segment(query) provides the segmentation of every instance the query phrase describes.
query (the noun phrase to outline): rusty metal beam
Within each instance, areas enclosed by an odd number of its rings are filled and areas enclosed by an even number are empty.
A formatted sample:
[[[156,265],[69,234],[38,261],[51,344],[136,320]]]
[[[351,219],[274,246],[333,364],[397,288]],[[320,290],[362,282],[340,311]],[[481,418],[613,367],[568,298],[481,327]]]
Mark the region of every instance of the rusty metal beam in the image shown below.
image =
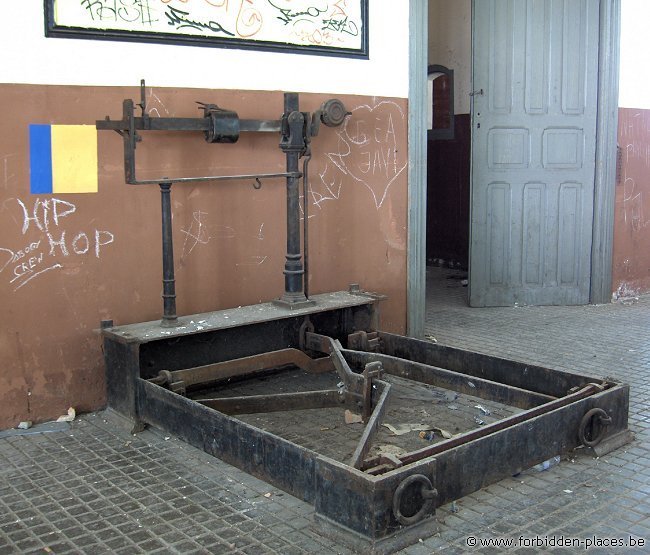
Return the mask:
[[[558,398],[563,397],[574,387],[581,387],[595,380],[594,376],[583,375],[555,370],[517,361],[465,350],[427,341],[409,338],[385,332],[379,332],[382,353],[407,359],[412,361],[443,368],[464,374],[471,380],[471,376],[488,380]]]
[[[362,393],[363,385],[363,376],[353,372],[343,355],[340,341],[331,338],[331,337],[311,332],[306,332],[305,337],[305,345],[307,349],[315,351],[329,354],[336,370],[340,377],[348,388],[355,393]]]
[[[341,392],[337,389],[266,395],[254,395],[237,397],[204,399],[195,399],[201,404],[229,415],[242,414],[250,414],[296,410],[326,408],[330,408],[340,406],[346,403],[346,397],[345,392]]]
[[[557,409],[570,405],[575,402],[600,392],[608,386],[593,383],[565,397],[551,401],[545,404],[521,413],[516,414],[493,423],[430,446],[398,456],[399,460],[405,465],[427,458],[487,436],[496,432],[504,430]],[[366,462],[368,468],[379,465],[379,459]]]
[[[298,349],[290,348],[236,359],[203,366],[173,371],[171,372],[172,382],[182,381],[187,388],[195,385],[212,383],[229,379],[235,377],[250,376],[276,368],[295,366],[309,373],[323,373],[333,371],[334,367],[332,360],[328,357],[313,359]]]
[[[353,468],[360,469],[362,464],[370,449],[373,441],[379,429],[379,427],[387,409],[391,387],[388,383],[381,380],[373,380],[373,383],[377,385],[381,390],[381,394],[372,414],[366,425],[365,429],[351,458],[349,464]]]
[[[383,354],[348,350],[343,349],[340,353],[354,366],[363,366],[373,361],[381,362],[385,372],[389,374],[470,395],[524,409],[543,404],[555,399],[555,397],[492,381],[433,366]]]

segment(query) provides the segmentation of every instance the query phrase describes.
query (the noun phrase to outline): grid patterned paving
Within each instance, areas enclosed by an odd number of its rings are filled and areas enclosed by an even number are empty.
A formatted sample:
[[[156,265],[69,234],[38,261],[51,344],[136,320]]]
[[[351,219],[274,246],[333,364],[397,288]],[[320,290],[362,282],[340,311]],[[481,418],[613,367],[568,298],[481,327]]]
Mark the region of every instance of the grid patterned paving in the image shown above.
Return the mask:
[[[148,430],[134,437],[118,426],[108,415],[97,413],[79,418],[67,432],[4,438],[0,447],[0,553],[246,553],[301,553],[336,552],[332,543],[310,532],[303,533],[311,523],[309,506],[234,468],[156,430]]]
[[[0,553],[220,553],[253,554],[351,553],[344,545],[322,538],[311,527],[314,508],[153,428],[133,437],[102,412],[78,418],[67,431],[0,438]],[[468,309],[465,302],[466,290],[456,274],[432,268],[428,277],[427,334],[446,344],[550,367],[618,378],[631,384],[630,428],[637,434],[636,442],[598,460],[579,451],[543,473],[532,469],[493,485],[438,510],[440,530],[400,552],[409,555],[434,553],[500,553],[504,548],[468,546],[467,538],[567,537],[582,540],[593,538],[643,538],[650,543],[650,338],[650,297],[607,305],[579,307],[532,307]],[[579,552],[583,548],[564,550],[515,544],[509,551],[519,553]],[[598,548],[588,553],[628,553],[631,549]]]
[[[440,535],[424,542],[450,553],[468,551],[466,540],[468,533],[478,537],[561,536],[582,539],[597,537],[627,538],[631,535],[646,539],[646,547],[638,552],[648,552],[647,542],[650,538],[650,393],[650,300],[648,296],[612,304],[569,307],[467,308],[467,288],[461,285],[462,272],[429,267],[426,324],[426,334],[444,344],[557,369],[616,379],[631,384],[630,428],[636,435],[636,441],[600,459],[596,459],[579,451],[563,460],[558,466],[543,472],[531,470],[475,493],[457,503],[461,510],[453,515],[447,506],[438,512],[445,524]],[[519,547],[511,550],[520,553],[550,552],[548,548]],[[613,553],[616,548],[592,549],[588,553]],[[488,548],[477,552],[497,552]],[[628,547],[617,552],[629,552]]]

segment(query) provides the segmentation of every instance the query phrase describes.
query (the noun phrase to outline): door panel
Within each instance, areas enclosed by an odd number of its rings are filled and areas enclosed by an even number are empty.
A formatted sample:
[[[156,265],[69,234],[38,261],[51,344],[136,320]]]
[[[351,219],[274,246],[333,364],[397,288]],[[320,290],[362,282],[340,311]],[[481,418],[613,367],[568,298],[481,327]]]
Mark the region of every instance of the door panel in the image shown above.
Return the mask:
[[[585,304],[589,301],[591,238],[593,205],[597,91],[599,0],[475,0],[473,12],[474,96],[472,116],[472,166],[470,276],[470,305],[475,306],[502,306],[516,304]]]

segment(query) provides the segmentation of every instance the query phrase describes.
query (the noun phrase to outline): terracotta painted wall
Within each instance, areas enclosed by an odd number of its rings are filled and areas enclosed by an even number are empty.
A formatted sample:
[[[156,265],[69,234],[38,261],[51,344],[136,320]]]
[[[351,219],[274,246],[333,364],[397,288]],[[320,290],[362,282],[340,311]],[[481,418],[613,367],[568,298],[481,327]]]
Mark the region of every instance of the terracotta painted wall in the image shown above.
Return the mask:
[[[612,289],[614,298],[632,296],[650,292],[650,97],[650,77],[645,69],[647,46],[647,22],[650,15],[650,4],[645,0],[621,0],[621,24],[618,145],[619,150],[617,179],[613,258],[613,274]]]
[[[0,333],[0,429],[16,425],[21,420],[43,421],[64,413],[70,405],[84,412],[104,405],[104,372],[98,328],[101,319],[112,319],[118,324],[158,319],[161,312],[160,196],[156,186],[125,186],[121,137],[111,132],[99,132],[99,193],[91,194],[30,195],[29,186],[28,129],[29,123],[90,124],[106,115],[120,118],[122,98],[140,98],[137,87],[97,87],[0,84],[0,116],[4,131],[0,135],[0,297],[4,314]],[[353,113],[344,129],[323,129],[313,142],[310,202],[311,292],[345,289],[351,281],[390,296],[382,311],[384,330],[405,331],[407,178],[406,99],[339,95]],[[285,245],[285,186],[281,180],[267,180],[259,191],[246,182],[173,185],[172,202],[179,315],[268,301],[282,294]],[[140,177],[285,171],[277,135],[244,135],[236,145],[207,145],[200,134],[147,134],[137,153]],[[282,93],[276,92],[156,88],[148,92],[151,115],[198,116],[195,101],[215,102],[248,118],[276,118],[282,111]],[[329,95],[301,94],[302,110],[315,110]]]
[[[302,109],[315,110],[326,97],[341,96],[355,114],[346,129],[324,130],[313,142],[311,209],[311,289],[313,293],[346,287],[351,280],[390,295],[383,319],[385,328],[401,332],[405,326],[406,240],[406,99],[408,95],[408,6],[370,0],[369,20],[369,60],[232,49],[44,37],[43,0],[22,0],[4,5],[0,48],[5,55],[0,88],[0,298],[4,319],[0,331],[0,430],[24,419],[39,421],[60,415],[71,405],[84,412],[104,404],[103,368],[99,337],[95,332],[101,318],[126,323],[158,318],[161,312],[160,201],[157,189],[124,185],[121,139],[113,132],[99,134],[99,193],[70,195],[31,195],[29,191],[28,130],[29,123],[90,124],[108,114],[120,118],[122,98],[139,99],[138,81],[143,77],[152,88],[147,101],[152,115],[198,116],[195,100],[217,103],[250,118],[276,118],[282,113],[282,89],[303,92]],[[285,240],[285,186],[280,180],[267,182],[257,191],[250,182],[173,186],[173,225],[179,313],[185,314],[270,300],[282,293]],[[277,146],[278,136],[243,137],[237,145],[206,145],[201,137],[155,135],[137,147],[140,176],[284,171],[284,158]],[[238,10],[240,2],[229,2],[214,9]],[[185,8],[200,0],[170,0]]]
[[[650,109],[619,108],[618,144],[620,149],[616,190],[616,204],[614,238],[613,283],[614,298],[632,296],[650,291]]]

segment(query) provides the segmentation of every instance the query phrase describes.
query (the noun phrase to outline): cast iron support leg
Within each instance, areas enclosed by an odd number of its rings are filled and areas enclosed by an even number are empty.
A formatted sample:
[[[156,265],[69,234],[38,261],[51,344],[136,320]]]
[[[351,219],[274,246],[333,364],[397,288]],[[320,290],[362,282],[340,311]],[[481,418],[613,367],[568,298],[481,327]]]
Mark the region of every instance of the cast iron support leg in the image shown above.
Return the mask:
[[[300,246],[300,218],[298,204],[299,200],[298,177],[287,177],[287,249],[284,273],[285,277],[285,292],[283,298],[289,302],[301,301],[306,299],[303,292],[303,271],[302,256]],[[299,152],[287,152],[287,172],[298,172]]]
[[[177,325],[176,304],[175,283],[173,253],[172,222],[170,193],[171,195],[171,182],[160,183],[162,216],[162,243],[163,265],[163,318],[160,324],[164,327],[173,327]]]
[[[282,306],[293,307],[304,306],[313,304],[305,295],[303,288],[303,278],[304,270],[302,261],[300,231],[299,183],[299,158],[306,148],[305,137],[305,121],[304,116],[299,110],[299,99],[297,93],[285,93],[284,99],[285,103],[284,108],[287,128],[283,130],[283,136],[280,147],[286,155],[286,164],[287,172],[292,174],[287,180],[287,249],[284,273],[285,277],[285,291],[281,298],[276,302]]]

